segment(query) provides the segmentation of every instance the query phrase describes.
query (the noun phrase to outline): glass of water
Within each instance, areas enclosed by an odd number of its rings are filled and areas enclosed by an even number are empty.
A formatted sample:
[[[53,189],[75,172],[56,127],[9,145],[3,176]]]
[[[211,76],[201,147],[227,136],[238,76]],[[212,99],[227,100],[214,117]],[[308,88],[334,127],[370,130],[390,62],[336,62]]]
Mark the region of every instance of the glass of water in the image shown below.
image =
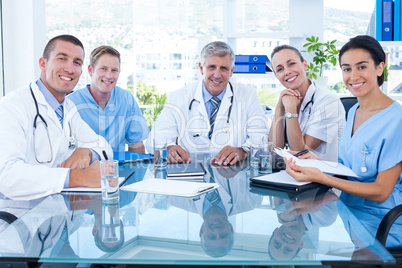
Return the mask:
[[[251,168],[258,168],[259,166],[259,150],[261,143],[261,141],[256,139],[250,139],[249,156],[249,164]]]
[[[167,139],[163,138],[155,138],[153,139],[154,155],[154,165],[156,169],[162,169],[166,168],[167,164]]]
[[[119,169],[117,160],[101,160],[100,163],[101,182],[102,192],[102,202],[108,204],[113,204],[118,203],[119,199]]]
[[[273,148],[273,144],[272,142],[264,141],[264,143],[260,146],[259,151],[259,173],[265,174],[269,174],[272,173],[272,158]]]

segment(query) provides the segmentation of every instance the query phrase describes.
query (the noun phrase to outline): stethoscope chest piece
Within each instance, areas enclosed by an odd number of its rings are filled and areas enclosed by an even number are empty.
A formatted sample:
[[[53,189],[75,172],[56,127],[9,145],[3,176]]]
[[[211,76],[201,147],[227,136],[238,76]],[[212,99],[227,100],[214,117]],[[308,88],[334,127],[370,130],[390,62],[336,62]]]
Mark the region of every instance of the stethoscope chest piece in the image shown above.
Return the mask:
[[[71,137],[69,139],[69,144],[68,148],[72,150],[73,150],[77,147],[76,146],[75,138]]]

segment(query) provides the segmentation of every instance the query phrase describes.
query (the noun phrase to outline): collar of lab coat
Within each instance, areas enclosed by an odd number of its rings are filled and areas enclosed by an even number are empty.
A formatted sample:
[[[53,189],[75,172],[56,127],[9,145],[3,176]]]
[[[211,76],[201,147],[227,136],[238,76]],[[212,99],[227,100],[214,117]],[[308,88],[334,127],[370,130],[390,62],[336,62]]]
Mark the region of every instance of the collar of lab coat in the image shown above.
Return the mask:
[[[231,88],[230,90],[230,86],[228,83],[228,87],[223,97],[222,102],[219,108],[217,116],[221,115],[226,114],[231,104],[231,98],[233,95]],[[204,105],[198,105],[197,109],[200,113],[206,117],[208,117],[203,98],[202,93],[202,80],[200,80],[197,86],[195,94],[194,99],[201,104],[201,103]]]

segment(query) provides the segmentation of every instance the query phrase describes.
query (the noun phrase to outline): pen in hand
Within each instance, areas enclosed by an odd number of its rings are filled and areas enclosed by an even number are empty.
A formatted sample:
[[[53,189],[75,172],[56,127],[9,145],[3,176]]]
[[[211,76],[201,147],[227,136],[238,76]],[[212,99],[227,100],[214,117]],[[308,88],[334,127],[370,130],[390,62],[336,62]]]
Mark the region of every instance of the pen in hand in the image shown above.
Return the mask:
[[[309,152],[309,150],[307,149],[300,151],[293,156],[297,157],[300,156]]]
[[[105,159],[106,160],[108,160],[108,158],[107,154],[105,150],[102,151],[102,152]]]

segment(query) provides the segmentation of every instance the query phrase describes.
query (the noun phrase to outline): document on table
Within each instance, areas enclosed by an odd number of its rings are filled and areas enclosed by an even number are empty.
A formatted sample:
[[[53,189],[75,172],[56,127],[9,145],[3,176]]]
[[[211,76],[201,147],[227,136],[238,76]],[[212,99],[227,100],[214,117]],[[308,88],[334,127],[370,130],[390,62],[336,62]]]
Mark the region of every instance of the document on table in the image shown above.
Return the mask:
[[[98,188],[80,187],[73,187],[71,188],[65,188],[61,191],[64,192],[101,192],[102,190],[102,188]],[[126,177],[119,177],[119,184],[120,186],[125,183]]]
[[[219,185],[215,183],[210,183],[194,182],[178,180],[154,179],[145,179],[145,180],[128,185],[121,187],[120,190],[139,192],[156,194],[167,195],[179,196],[186,197],[194,197],[206,193],[215,189],[219,187]]]
[[[323,172],[328,174],[339,175],[354,177],[359,177],[350,168],[340,163],[315,159],[300,159],[292,155],[288,152],[283,149],[281,149],[275,148],[274,151],[279,155],[288,159],[292,159],[296,161],[296,165],[298,165],[304,167],[313,167],[317,168]]]
[[[102,190],[101,188],[97,188],[81,187],[75,187],[71,188],[64,188],[62,192],[101,192]],[[119,181],[119,185],[120,187],[136,172],[133,170],[119,170],[119,176],[120,174]]]

